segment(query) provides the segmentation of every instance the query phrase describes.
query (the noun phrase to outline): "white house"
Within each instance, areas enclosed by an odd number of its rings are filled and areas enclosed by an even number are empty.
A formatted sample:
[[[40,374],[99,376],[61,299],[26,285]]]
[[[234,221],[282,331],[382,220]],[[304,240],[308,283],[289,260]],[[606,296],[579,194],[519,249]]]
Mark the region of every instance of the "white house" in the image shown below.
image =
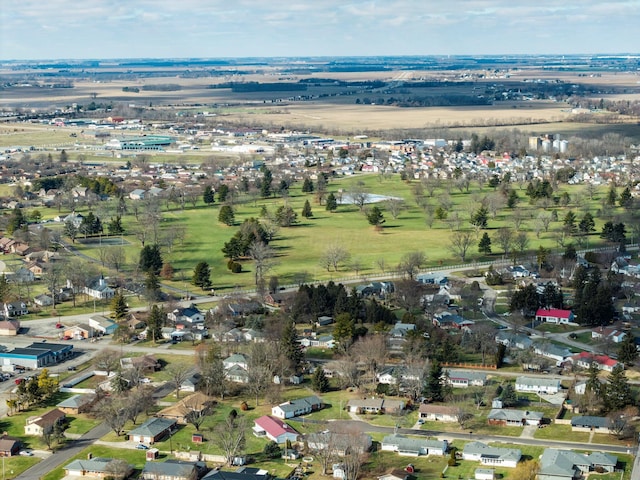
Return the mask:
[[[323,407],[324,403],[318,396],[310,396],[301,399],[293,400],[272,407],[272,415],[278,418],[284,419],[291,418],[310,413],[314,411],[319,410]]]
[[[462,455],[463,460],[472,461],[479,461],[484,465],[488,465],[515,468],[522,455],[521,450],[515,449],[492,447],[480,442],[469,442],[464,447]]]
[[[448,444],[446,440],[429,440],[424,438],[410,437],[404,435],[392,434],[383,438],[381,445],[381,450],[397,452],[401,456],[410,456],[433,455],[442,456],[446,454],[448,448]]]
[[[530,393],[555,394],[561,390],[561,384],[560,380],[551,378],[540,378],[521,376],[516,379],[515,389],[517,392]]]

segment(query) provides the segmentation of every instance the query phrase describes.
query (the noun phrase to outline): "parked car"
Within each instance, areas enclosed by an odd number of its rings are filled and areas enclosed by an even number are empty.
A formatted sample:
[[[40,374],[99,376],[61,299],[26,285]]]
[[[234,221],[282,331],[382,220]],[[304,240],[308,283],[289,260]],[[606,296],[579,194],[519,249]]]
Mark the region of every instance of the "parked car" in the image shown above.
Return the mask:
[[[24,456],[33,456],[33,452],[30,450],[21,450],[19,453],[19,455]]]
[[[71,371],[76,371],[77,368],[74,366],[70,366],[66,368],[68,369],[66,370]]]
[[[138,444],[136,447],[136,449],[146,450],[150,448],[144,444]]]

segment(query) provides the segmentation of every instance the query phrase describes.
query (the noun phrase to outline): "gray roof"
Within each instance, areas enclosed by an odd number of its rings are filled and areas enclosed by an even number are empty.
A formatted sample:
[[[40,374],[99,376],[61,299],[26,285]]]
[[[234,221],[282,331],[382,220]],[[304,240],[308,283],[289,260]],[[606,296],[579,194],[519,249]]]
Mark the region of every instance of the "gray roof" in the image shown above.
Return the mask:
[[[539,475],[564,477],[573,478],[576,471],[576,465],[591,465],[586,456],[569,450],[546,449],[540,458],[540,464]]]
[[[196,468],[196,462],[185,462],[175,461],[155,462],[147,462],[144,467],[142,473],[143,475],[148,474],[161,476],[178,477],[183,477],[187,478],[191,476]]]
[[[130,435],[151,436],[156,436],[161,433],[169,429],[175,425],[176,421],[171,419],[159,418],[154,418],[149,419],[145,422],[133,430],[129,431]]]
[[[515,449],[492,447],[481,442],[471,442],[464,445],[463,453],[474,455],[480,454],[482,456],[498,458],[506,460],[512,460],[519,461],[522,455],[520,449]]]
[[[315,405],[322,405],[322,401],[319,397],[315,396],[311,396],[300,399],[293,400],[277,405],[284,412],[294,412],[302,408],[311,408]]]
[[[571,425],[579,427],[591,427],[604,428],[608,427],[610,423],[610,419],[606,417],[592,416],[576,416],[571,419]]]
[[[69,398],[64,400],[56,405],[57,407],[66,408],[78,408],[91,402],[96,398],[94,394],[81,394],[75,395]]]
[[[503,420],[513,422],[520,422],[523,420],[530,420],[541,421],[543,417],[543,413],[541,412],[519,410],[515,409],[492,409],[489,414],[487,418],[490,420]]]
[[[403,435],[393,434],[383,437],[382,444],[396,445],[399,450],[406,451],[413,451],[417,452],[422,448],[441,449],[446,452],[447,447],[447,443],[444,441],[424,439],[425,438],[409,437]]]
[[[487,374],[483,372],[472,371],[468,370],[456,370],[452,369],[450,370],[446,370],[447,374],[450,379],[465,379],[469,381],[481,381],[485,382],[487,378]]]
[[[516,385],[525,385],[535,387],[539,386],[550,387],[560,387],[560,380],[551,378],[541,378],[533,377],[521,376],[516,378]]]
[[[67,470],[79,471],[96,472],[107,472],[107,466],[114,460],[111,458],[105,458],[98,457],[90,459],[78,459],[73,461],[64,467]]]

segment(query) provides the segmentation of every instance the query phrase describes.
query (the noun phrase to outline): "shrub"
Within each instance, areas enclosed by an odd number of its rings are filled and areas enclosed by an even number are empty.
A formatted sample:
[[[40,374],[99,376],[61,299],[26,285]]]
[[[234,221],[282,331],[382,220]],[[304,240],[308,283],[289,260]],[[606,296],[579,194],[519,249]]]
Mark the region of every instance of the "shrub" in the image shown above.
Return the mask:
[[[448,466],[452,467],[456,466],[456,462],[455,458],[449,458],[447,463],[448,465]]]
[[[233,266],[232,264],[231,272],[234,273],[241,273],[242,271],[242,264],[241,264],[238,262],[234,262]]]

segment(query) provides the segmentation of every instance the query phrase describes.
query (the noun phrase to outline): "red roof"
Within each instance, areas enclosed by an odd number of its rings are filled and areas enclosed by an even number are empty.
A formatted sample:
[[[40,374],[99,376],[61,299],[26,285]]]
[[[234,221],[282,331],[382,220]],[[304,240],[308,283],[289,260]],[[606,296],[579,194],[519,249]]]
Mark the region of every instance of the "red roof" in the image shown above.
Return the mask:
[[[595,355],[589,352],[580,352],[580,353],[571,358],[579,360],[593,361],[601,365],[613,367],[619,363],[615,360],[606,355]]]
[[[571,314],[571,310],[557,309],[537,309],[536,316],[548,317],[559,318],[569,318]]]
[[[255,424],[261,428],[270,435],[274,437],[277,437],[285,433],[299,434],[295,429],[286,423],[279,419],[268,415],[265,415],[255,420]]]

